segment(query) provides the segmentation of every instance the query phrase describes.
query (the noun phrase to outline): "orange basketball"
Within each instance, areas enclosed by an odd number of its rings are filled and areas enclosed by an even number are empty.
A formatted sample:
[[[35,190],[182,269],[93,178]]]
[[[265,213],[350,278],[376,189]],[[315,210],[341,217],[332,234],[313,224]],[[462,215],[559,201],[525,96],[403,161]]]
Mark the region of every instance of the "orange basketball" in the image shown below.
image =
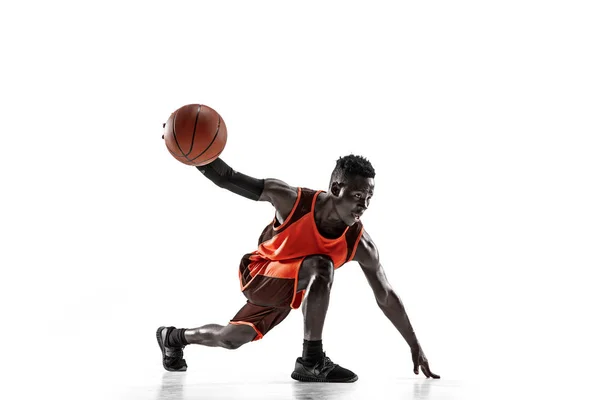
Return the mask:
[[[187,165],[200,166],[208,164],[216,159],[222,153],[227,141],[227,128],[221,116],[214,110],[206,105],[190,104],[182,107],[173,112],[164,126],[164,133],[163,137],[168,150],[175,159]]]

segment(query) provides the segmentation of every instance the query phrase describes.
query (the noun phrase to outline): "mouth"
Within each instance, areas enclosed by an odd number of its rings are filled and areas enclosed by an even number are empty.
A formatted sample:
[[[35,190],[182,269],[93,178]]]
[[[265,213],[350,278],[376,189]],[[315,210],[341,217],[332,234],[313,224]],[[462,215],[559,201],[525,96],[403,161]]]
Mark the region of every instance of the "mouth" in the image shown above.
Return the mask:
[[[352,212],[351,214],[354,218],[355,220],[359,220],[363,213],[364,212]]]

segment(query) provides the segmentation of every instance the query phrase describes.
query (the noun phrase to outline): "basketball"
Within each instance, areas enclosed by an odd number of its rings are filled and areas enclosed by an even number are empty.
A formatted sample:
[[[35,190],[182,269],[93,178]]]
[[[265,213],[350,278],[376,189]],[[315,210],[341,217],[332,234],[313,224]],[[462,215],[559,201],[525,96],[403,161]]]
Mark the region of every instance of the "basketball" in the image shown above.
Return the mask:
[[[200,166],[208,164],[216,159],[224,149],[227,139],[227,128],[221,116],[213,109],[205,105],[195,104],[190,104],[181,107],[173,112],[165,124],[163,137],[168,150],[175,159],[187,165]]]

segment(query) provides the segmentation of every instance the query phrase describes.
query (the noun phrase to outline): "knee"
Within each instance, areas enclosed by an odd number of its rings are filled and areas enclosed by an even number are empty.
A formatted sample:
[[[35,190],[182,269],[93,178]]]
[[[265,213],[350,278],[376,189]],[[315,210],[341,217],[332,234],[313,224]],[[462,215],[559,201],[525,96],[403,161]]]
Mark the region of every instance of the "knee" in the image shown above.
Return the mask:
[[[240,325],[230,324],[225,327],[221,330],[218,340],[220,346],[227,349],[234,350],[239,348],[245,344],[251,342],[256,336],[256,332],[253,328],[246,325]]]
[[[306,257],[305,261],[310,269],[315,279],[319,279],[327,281],[333,281],[334,266],[332,261],[329,257],[320,255],[314,255],[316,256]]]

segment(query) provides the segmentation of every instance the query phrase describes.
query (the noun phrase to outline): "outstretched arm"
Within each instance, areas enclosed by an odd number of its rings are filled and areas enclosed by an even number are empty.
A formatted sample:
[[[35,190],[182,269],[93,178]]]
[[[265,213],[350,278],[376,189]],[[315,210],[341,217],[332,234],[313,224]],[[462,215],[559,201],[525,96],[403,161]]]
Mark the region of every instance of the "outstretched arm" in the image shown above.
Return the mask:
[[[362,269],[374,293],[378,305],[385,315],[390,320],[406,341],[411,350],[414,367],[414,373],[417,375],[420,367],[426,377],[440,378],[430,371],[428,362],[422,350],[402,302],[391,286],[387,279],[382,266],[379,261],[379,256],[377,248],[369,235],[364,230],[353,260],[358,262]]]
[[[218,158],[207,165],[195,167],[207,178],[220,187],[252,200],[270,202],[276,209],[278,218],[285,219],[293,207],[297,196],[297,188],[293,187],[278,179],[258,179],[244,174],[234,170],[220,158]]]

